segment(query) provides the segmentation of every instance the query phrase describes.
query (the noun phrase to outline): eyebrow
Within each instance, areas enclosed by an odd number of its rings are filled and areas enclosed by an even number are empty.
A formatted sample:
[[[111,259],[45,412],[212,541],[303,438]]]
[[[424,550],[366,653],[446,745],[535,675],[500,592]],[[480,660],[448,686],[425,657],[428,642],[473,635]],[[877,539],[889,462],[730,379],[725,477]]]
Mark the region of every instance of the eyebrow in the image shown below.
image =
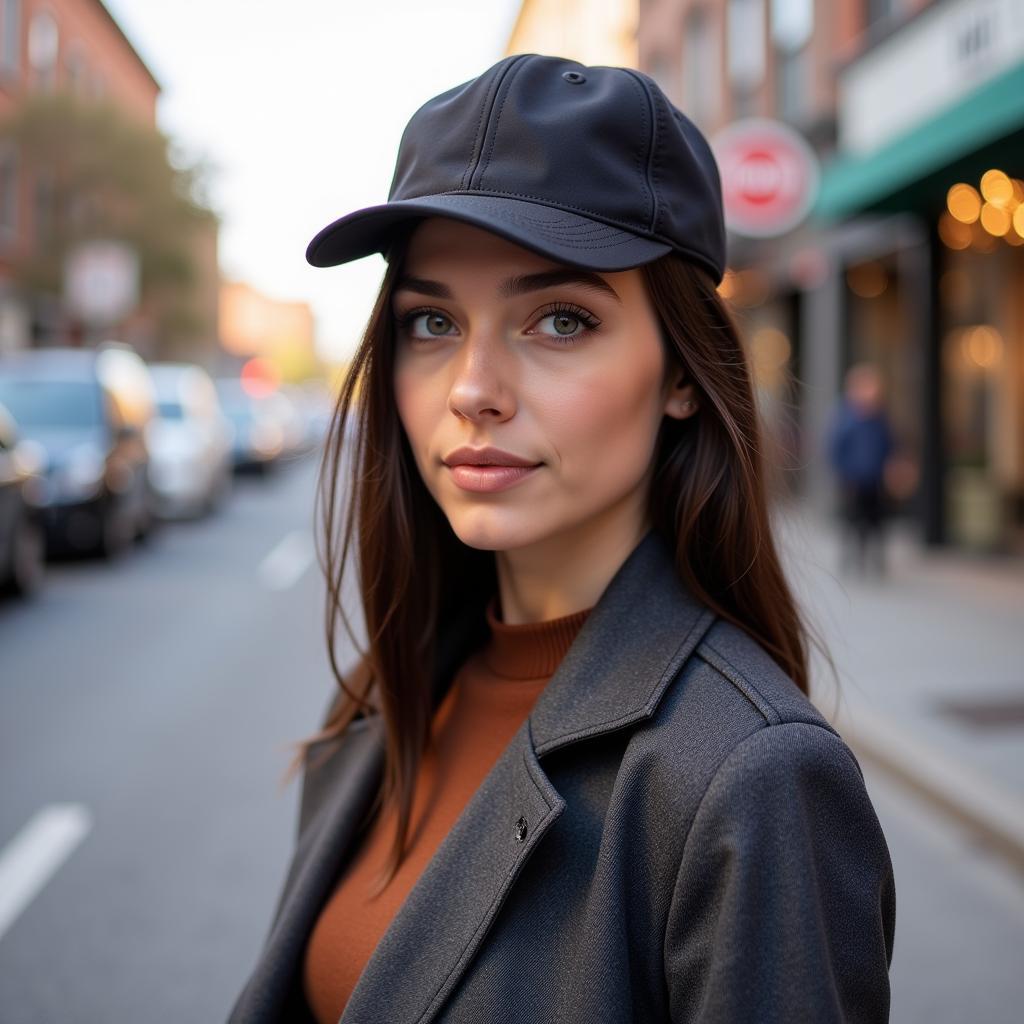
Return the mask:
[[[583,270],[568,268],[511,277],[502,282],[497,291],[500,297],[508,298],[560,285],[572,284],[605,294],[621,302],[618,293],[598,274]],[[441,299],[450,299],[454,297],[450,288],[442,282],[406,275],[398,280],[395,291],[406,290]]]

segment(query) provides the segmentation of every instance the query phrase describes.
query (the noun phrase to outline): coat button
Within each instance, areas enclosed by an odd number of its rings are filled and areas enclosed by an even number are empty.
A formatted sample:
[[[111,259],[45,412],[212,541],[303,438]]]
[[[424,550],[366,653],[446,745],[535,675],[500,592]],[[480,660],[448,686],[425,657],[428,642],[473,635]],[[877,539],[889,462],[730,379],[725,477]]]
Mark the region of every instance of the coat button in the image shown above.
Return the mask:
[[[528,823],[525,817],[520,817],[516,823],[515,830],[515,838],[518,843],[524,841],[527,831]]]

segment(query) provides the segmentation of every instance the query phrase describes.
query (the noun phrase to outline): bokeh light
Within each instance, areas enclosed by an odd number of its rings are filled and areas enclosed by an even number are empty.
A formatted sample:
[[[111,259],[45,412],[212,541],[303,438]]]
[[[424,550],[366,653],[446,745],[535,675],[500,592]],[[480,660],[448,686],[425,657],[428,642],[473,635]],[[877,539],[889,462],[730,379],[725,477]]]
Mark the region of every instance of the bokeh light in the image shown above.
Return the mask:
[[[868,299],[877,298],[885,292],[888,284],[888,277],[883,266],[876,261],[870,261],[851,267],[847,272],[847,283],[851,290],[860,297]]]
[[[980,214],[982,203],[981,196],[971,185],[964,183],[957,183],[950,188],[947,194],[947,207],[951,215],[962,223],[968,224],[976,222]]]
[[[939,219],[938,230],[940,238],[947,247],[956,250],[965,250],[971,245],[972,237],[971,227],[956,219],[948,213],[943,213]]]
[[[964,356],[968,361],[984,369],[992,368],[1001,361],[1003,346],[1003,339],[999,332],[993,327],[989,325],[979,325],[965,329],[961,337],[961,349]]]
[[[1002,170],[993,169],[986,172],[981,179],[981,193],[986,201],[996,206],[1004,206],[1010,203],[1013,198],[1013,185],[1010,179]]]
[[[979,220],[982,226],[989,234],[999,237],[1006,235],[1011,225],[1011,215],[1004,207],[987,201],[982,207]]]

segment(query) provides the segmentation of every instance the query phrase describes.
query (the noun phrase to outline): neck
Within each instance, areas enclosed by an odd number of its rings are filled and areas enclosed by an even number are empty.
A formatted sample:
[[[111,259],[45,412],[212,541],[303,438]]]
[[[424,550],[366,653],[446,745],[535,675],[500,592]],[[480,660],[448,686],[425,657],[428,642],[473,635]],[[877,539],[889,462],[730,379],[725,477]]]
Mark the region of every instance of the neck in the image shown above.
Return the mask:
[[[623,508],[576,526],[570,530],[557,533],[526,547],[495,553],[503,621],[510,625],[540,622],[563,617],[593,607],[613,577],[649,529],[649,520],[635,508]]]

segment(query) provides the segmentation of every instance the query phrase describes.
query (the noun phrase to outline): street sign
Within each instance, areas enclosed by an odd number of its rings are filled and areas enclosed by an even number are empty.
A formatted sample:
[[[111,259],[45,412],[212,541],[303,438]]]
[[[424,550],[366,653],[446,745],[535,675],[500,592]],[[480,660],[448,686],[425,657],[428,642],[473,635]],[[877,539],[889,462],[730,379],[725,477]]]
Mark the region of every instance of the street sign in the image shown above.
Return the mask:
[[[803,220],[815,200],[819,179],[819,167],[814,153],[800,134],[782,122],[767,119],[753,118],[734,122],[714,137],[712,146],[721,172],[726,224],[728,229],[736,234],[757,238],[777,237],[794,228]]]
[[[139,300],[140,272],[138,255],[130,245],[115,241],[95,240],[79,244],[70,251],[65,264],[65,300],[71,311],[90,326],[110,326],[135,309]]]

